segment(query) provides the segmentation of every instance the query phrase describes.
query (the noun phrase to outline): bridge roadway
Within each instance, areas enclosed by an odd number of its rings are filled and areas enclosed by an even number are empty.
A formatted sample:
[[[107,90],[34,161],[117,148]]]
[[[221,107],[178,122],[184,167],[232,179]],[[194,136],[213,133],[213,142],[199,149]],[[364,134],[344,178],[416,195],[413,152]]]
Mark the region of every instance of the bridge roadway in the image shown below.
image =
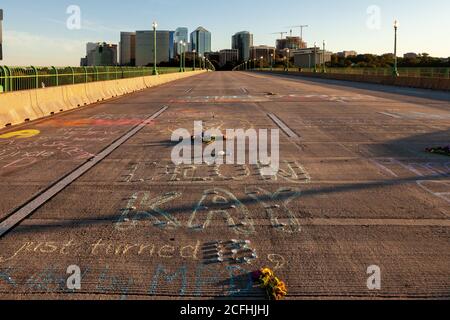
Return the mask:
[[[287,284],[290,299],[315,298],[450,298],[450,178],[450,158],[426,153],[424,148],[450,144],[450,95],[426,91],[294,78],[253,73],[214,73],[201,75],[0,132],[0,298],[97,299],[244,298],[264,299],[264,293],[252,284],[247,273],[265,266],[272,268]],[[258,165],[174,165],[171,160],[171,133],[178,128],[193,129],[194,121],[200,120],[209,128],[232,129],[280,129],[281,170],[275,178],[261,177]],[[80,290],[69,290],[66,285],[69,265],[78,265],[82,273]],[[381,290],[369,290],[367,268],[373,264],[381,268]],[[231,239],[249,240],[251,244],[231,246]],[[219,251],[224,255],[223,262],[216,258]]]

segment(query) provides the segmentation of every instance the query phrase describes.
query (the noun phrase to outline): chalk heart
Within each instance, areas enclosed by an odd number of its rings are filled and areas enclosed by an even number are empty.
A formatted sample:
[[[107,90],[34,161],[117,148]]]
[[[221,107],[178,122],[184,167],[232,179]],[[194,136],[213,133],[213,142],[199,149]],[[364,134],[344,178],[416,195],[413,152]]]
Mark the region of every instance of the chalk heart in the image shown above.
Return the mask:
[[[40,131],[38,130],[31,129],[27,130],[23,130],[11,132],[0,135],[0,139],[7,139],[14,138],[21,139],[30,138],[40,134]]]

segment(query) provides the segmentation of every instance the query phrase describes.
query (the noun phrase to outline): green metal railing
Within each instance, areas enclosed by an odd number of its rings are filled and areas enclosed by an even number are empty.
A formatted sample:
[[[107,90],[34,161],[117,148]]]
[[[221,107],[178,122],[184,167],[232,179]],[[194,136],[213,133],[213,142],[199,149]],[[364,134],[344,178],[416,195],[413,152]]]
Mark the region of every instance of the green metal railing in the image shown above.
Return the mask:
[[[400,78],[401,77],[427,78],[450,79],[450,68],[424,68],[419,67],[415,68],[398,68]],[[392,68],[328,68],[328,66],[325,70],[326,73],[335,74],[350,74],[355,75],[378,76],[392,76]],[[290,68],[289,71],[292,72],[315,72],[315,68],[304,68],[299,71],[299,68]],[[317,74],[323,72],[322,67],[318,66],[316,70]],[[270,68],[257,68],[253,70],[259,70],[270,71]],[[286,71],[285,69],[281,68],[273,68],[274,71]]]
[[[32,66],[28,67],[16,67],[0,66],[0,92],[7,92],[34,89],[57,86],[119,79],[132,78],[152,75],[152,68],[146,67],[36,67]],[[179,68],[157,68],[160,74],[174,73],[179,71]]]

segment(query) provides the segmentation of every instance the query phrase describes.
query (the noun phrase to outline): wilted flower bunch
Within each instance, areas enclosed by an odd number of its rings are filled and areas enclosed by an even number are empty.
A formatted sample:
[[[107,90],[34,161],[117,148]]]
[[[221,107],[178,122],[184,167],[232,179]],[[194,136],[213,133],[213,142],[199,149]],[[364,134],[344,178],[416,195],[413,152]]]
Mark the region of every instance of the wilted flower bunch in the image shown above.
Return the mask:
[[[253,277],[254,281],[259,283],[264,290],[265,288],[268,296],[271,300],[281,300],[287,295],[287,291],[285,283],[275,276],[274,272],[268,268],[264,268],[253,273]]]

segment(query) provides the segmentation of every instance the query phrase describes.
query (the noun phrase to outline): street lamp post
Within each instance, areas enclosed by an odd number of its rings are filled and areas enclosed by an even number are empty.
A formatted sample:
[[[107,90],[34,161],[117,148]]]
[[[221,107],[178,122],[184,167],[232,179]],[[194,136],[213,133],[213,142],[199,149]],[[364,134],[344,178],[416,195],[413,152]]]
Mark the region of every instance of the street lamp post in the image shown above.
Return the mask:
[[[157,43],[156,34],[157,34],[156,30],[158,25],[157,26],[157,22],[153,22],[153,26],[154,36],[154,59],[153,70],[152,74],[154,75],[158,75],[157,64]]]
[[[286,51],[287,56],[286,57],[286,71],[289,72],[290,62],[290,51],[288,48]]]
[[[398,67],[397,48],[397,33],[399,25],[399,24],[398,20],[395,20],[394,25],[395,36],[394,47],[394,62],[393,75],[394,77],[398,77],[399,76]]]
[[[318,69],[317,71],[317,45],[315,41],[314,46],[314,73],[317,73]]]
[[[273,71],[274,59],[274,55],[272,52],[271,57],[271,71]]]
[[[183,42],[183,72],[186,72],[186,49],[187,43],[185,42]]]
[[[260,58],[260,68],[262,71],[263,67],[263,61],[264,57],[262,55]]]
[[[326,73],[325,58],[326,43],[327,42],[323,41],[323,46],[322,61],[323,61],[322,68],[322,72],[325,73]]]
[[[179,55],[180,63],[180,67],[179,72],[181,73],[183,70],[182,60],[183,52],[183,41],[180,41],[179,44],[179,48],[180,52]]]
[[[196,51],[194,48],[193,53],[194,54],[193,61],[193,71],[195,71],[196,57]]]

